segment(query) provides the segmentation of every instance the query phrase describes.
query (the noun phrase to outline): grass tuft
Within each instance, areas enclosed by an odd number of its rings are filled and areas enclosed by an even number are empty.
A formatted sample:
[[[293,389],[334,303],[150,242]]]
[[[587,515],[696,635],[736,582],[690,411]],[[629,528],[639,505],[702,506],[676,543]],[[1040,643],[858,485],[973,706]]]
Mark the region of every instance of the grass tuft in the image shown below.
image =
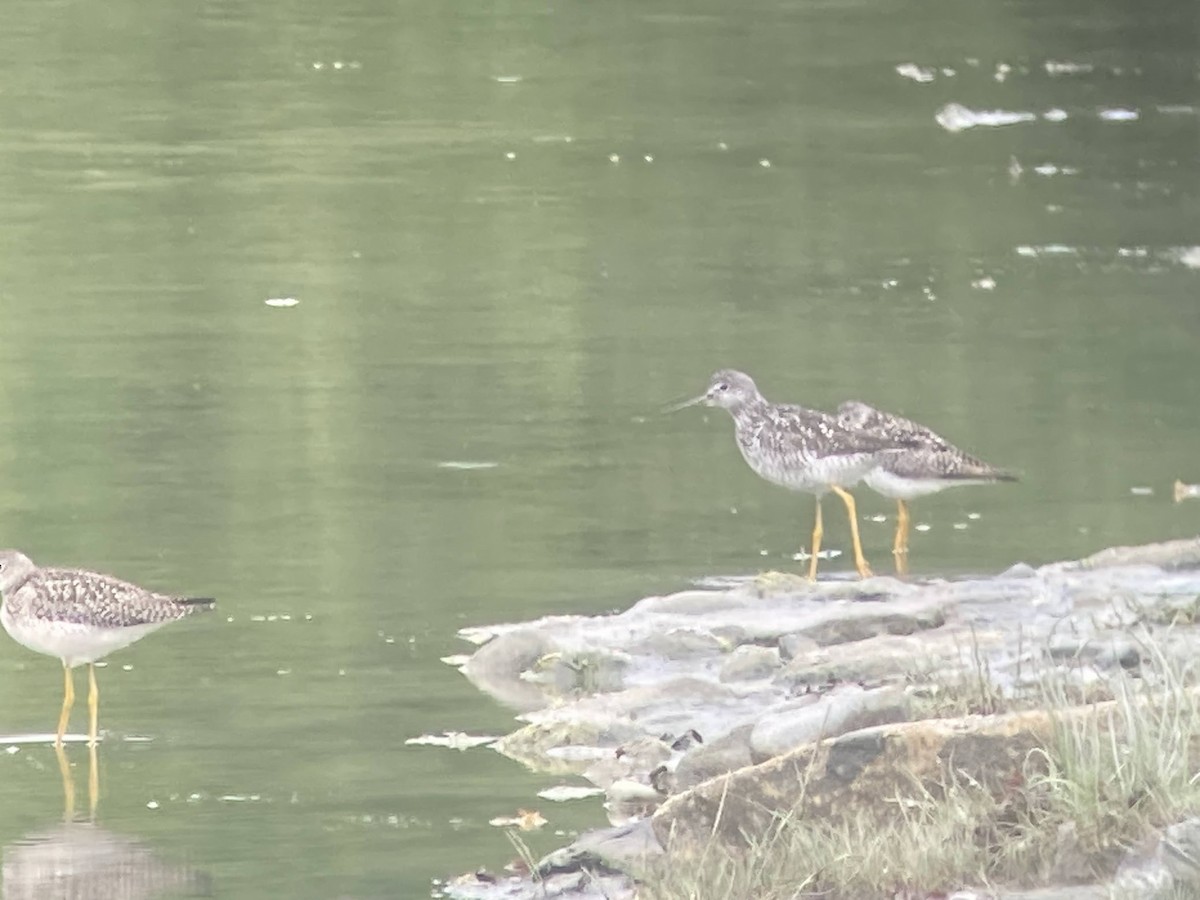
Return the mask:
[[[778,815],[770,831],[737,852],[712,842],[700,860],[666,857],[641,887],[639,900],[721,900],[733,896],[762,900],[864,900],[950,891],[963,887],[1022,886],[1106,878],[1123,857],[1160,828],[1200,812],[1200,698],[1192,669],[1172,662],[1153,644],[1144,644],[1141,678],[1120,673],[1105,680],[1101,694],[1113,699],[1106,703],[1080,705],[1078,688],[1064,675],[1047,675],[1039,707],[1050,710],[1055,724],[1050,739],[1027,756],[1021,776],[997,791],[949,773],[942,784],[914,789],[911,796],[881,799],[873,808],[844,811],[838,816],[805,820],[794,814]],[[994,704],[996,696],[981,677],[969,688],[969,706]]]

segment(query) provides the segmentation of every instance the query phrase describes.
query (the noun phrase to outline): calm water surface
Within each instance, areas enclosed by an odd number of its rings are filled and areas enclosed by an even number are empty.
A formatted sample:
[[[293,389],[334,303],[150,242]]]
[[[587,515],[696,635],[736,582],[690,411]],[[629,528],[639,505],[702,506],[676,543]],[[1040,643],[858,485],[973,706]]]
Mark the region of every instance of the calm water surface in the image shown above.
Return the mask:
[[[739,459],[723,414],[658,415],[663,403],[700,390],[715,367],[750,370],[769,397],[828,408],[852,396],[922,419],[984,457],[1023,472],[1021,484],[919,500],[912,563],[915,573],[982,572],[1083,554],[1107,545],[1195,534],[1198,507],[1168,502],[1173,479],[1200,480],[1196,413],[1200,212],[1197,27],[1186,3],[1139,18],[1120,4],[778,2],[414,4],[147,4],[13,0],[0,41],[0,500],[4,539],[44,563],[88,565],[160,588],[218,596],[219,613],[178,625],[118,655],[102,673],[101,801],[91,831],[63,830],[63,789],[52,750],[36,743],[0,756],[0,833],[5,897],[32,896],[44,869],[22,864],[25,837],[48,832],[67,849],[92,839],[139,860],[156,893],[170,883],[236,898],[424,897],[434,876],[505,862],[513,853],[489,818],[537,805],[550,821],[535,851],[604,820],[596,801],[554,806],[534,794],[554,782],[492,754],[405,746],[426,731],[504,732],[513,718],[438,660],[462,650],[459,626],[563,612],[599,612],[706,577],[788,565],[811,525],[812,502],[760,483]],[[51,729],[62,689],[57,664],[0,640],[0,734]],[[891,522],[863,522],[869,557],[886,570]],[[863,516],[891,515],[889,502],[860,491]],[[826,544],[846,549],[845,521],[829,514]],[[74,780],[86,794],[87,752],[71,746]]]

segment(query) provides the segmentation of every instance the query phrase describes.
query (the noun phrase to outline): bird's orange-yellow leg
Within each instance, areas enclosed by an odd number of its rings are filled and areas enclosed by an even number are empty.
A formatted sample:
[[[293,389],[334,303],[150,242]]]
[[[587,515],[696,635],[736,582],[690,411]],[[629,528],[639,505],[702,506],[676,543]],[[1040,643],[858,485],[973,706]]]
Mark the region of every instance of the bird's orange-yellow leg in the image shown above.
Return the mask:
[[[55,746],[61,748],[63,744],[63,740],[69,720],[70,713],[74,702],[74,695],[73,680],[71,670],[64,661],[64,676],[65,680],[63,704],[57,728]]]
[[[95,676],[95,668],[94,663],[89,663],[89,694],[88,698],[89,716],[89,747],[96,747],[98,731],[98,710],[99,696],[98,687]]]
[[[850,524],[856,569],[861,578],[871,577],[872,573],[863,554],[857,521],[856,505],[853,496],[847,491],[833,484],[832,490],[841,497],[847,508]]]
[[[61,744],[56,744],[54,748],[61,775],[64,795],[64,821],[69,822],[74,818],[75,788],[73,777],[70,771],[70,766],[64,749]]]
[[[905,500],[897,499],[898,509],[897,526],[893,549],[895,560],[897,574],[907,574],[908,539],[910,523],[910,518]]]
[[[815,581],[818,567],[818,559],[823,533],[821,499],[817,495],[814,529],[812,534],[810,562],[808,576],[809,580]]]
[[[89,748],[89,818],[94,822],[99,798],[99,768],[96,745],[92,744]]]

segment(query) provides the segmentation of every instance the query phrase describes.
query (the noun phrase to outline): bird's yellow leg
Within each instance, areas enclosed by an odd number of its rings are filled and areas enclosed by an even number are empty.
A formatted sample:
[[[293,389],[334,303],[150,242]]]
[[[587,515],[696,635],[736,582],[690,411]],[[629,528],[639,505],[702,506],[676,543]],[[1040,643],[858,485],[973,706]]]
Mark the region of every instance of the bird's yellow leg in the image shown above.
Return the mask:
[[[93,822],[95,819],[99,796],[99,768],[96,745],[92,744],[89,748],[89,817]]]
[[[808,576],[809,580],[815,581],[817,573],[819,552],[823,535],[823,528],[821,500],[817,495],[814,527],[812,535],[810,562]]]
[[[74,690],[71,670],[64,661],[64,696],[62,708],[57,728],[55,746],[61,748],[63,744],[63,738],[67,728],[70,714],[74,701]]]
[[[857,521],[856,505],[853,496],[845,490],[835,485],[831,485],[832,490],[841,497],[847,508],[850,524],[856,568],[861,578],[871,577],[872,573],[863,554]]]
[[[61,775],[64,797],[64,821],[71,822],[74,817],[75,787],[68,760],[64,749],[61,744],[56,744],[54,748]]]
[[[89,716],[89,747],[96,747],[98,731],[98,715],[99,693],[95,675],[95,668],[94,663],[89,663],[89,694],[88,698]]]
[[[898,508],[897,525],[893,551],[895,559],[896,570],[898,574],[907,574],[908,539],[910,523],[910,518],[906,503],[901,499],[897,499]]]

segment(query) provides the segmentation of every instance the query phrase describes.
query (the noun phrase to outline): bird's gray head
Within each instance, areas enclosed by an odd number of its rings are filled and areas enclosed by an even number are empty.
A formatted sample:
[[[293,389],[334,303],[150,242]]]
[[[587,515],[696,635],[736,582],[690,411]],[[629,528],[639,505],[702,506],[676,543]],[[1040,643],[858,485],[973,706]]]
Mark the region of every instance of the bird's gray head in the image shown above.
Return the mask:
[[[13,549],[0,550],[0,592],[7,591],[25,581],[36,569],[35,564],[20,551]]]
[[[877,411],[866,403],[850,400],[840,404],[837,411],[837,417],[839,424],[850,429],[859,430],[866,429],[870,424]]]
[[[732,370],[719,370],[711,376],[708,388],[703,394],[675,406],[671,410],[676,410],[696,405],[724,408],[734,413],[748,405],[762,399],[752,378],[743,372]]]

